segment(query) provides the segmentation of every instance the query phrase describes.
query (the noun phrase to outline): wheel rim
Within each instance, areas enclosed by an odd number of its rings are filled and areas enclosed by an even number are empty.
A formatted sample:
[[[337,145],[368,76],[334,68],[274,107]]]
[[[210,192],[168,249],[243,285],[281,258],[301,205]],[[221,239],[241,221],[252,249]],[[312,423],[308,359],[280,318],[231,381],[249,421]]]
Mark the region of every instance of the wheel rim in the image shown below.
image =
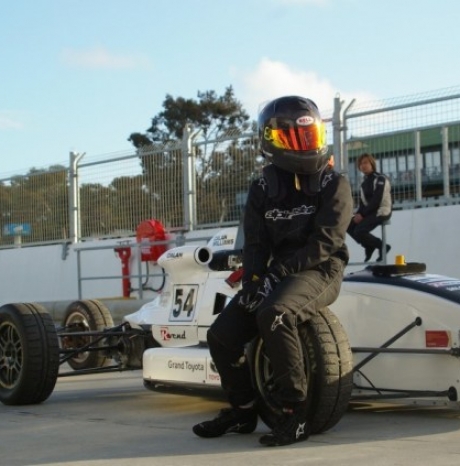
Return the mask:
[[[19,379],[23,365],[23,353],[21,339],[16,327],[7,322],[0,326],[0,385],[5,388],[9,389],[13,388]]]
[[[269,359],[265,352],[263,343],[260,341],[257,347],[256,354],[254,371],[255,377],[256,388],[261,398],[274,414],[278,414],[281,412],[274,402],[272,393],[274,388],[273,377],[273,373]]]
[[[90,331],[91,329],[88,321],[81,313],[75,312],[77,313],[70,314],[66,322],[66,327],[70,327],[70,331],[74,330],[75,332]],[[85,346],[91,341],[91,337],[82,336],[78,336],[74,337],[67,336],[62,338],[62,347],[65,349],[72,349]],[[81,364],[85,362],[88,358],[91,352],[85,351],[79,353],[72,357],[72,360],[76,363]]]
[[[256,389],[265,403],[275,415],[281,414],[281,409],[278,404],[274,399],[273,394],[274,388],[273,373],[270,361],[265,351],[262,341],[257,344],[254,372],[255,378]],[[315,370],[314,354],[312,354],[312,349],[302,341],[304,365],[304,368],[307,379],[308,390],[311,390],[312,380],[312,375]]]

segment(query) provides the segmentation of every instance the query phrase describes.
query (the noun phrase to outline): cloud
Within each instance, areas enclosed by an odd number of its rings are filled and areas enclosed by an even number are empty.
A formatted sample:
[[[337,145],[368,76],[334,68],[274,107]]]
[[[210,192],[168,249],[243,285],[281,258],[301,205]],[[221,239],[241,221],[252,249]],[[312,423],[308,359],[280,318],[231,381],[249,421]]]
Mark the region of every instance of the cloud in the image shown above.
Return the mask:
[[[0,130],[19,130],[23,128],[23,124],[16,118],[10,114],[5,112],[5,113],[0,112]]]
[[[255,69],[243,76],[237,76],[241,73],[236,72],[237,79],[241,84],[242,89],[237,92],[245,108],[254,119],[261,104],[269,100],[285,95],[299,95],[311,98],[318,106],[324,115],[324,111],[332,111],[335,97],[340,94],[340,99],[350,103],[352,99],[367,101],[376,99],[377,97],[365,91],[342,91],[327,79],[319,76],[313,71],[305,71],[291,68],[286,64],[281,62],[263,58]]]
[[[84,50],[79,50],[67,48],[62,51],[61,56],[62,61],[68,66],[93,69],[126,69],[143,68],[148,67],[150,63],[148,58],[142,55],[125,55],[112,53],[104,47],[100,46],[97,46],[92,48]]]

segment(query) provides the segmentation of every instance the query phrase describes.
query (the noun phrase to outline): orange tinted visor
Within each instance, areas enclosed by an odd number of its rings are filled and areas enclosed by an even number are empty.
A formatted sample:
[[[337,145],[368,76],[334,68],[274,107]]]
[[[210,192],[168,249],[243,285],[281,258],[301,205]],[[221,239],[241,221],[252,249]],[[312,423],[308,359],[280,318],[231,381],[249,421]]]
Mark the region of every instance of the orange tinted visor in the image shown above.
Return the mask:
[[[268,141],[276,148],[292,151],[310,151],[317,150],[326,145],[326,126],[322,121],[305,126],[299,126],[281,129],[279,128],[274,129],[267,126],[265,128],[263,138]]]

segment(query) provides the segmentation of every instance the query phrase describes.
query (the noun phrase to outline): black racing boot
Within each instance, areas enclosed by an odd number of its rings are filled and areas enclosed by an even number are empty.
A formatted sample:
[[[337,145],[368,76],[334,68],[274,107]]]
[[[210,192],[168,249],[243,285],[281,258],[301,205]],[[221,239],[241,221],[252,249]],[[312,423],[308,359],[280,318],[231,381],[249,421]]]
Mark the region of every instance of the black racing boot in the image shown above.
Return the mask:
[[[365,250],[365,257],[364,262],[368,262],[371,258],[376,248],[374,247],[366,247]]]
[[[258,420],[257,411],[253,408],[244,409],[230,407],[221,410],[216,418],[212,420],[203,422],[193,426],[193,431],[197,436],[208,438],[218,437],[228,433],[236,433],[245,434],[254,432],[256,428]]]
[[[383,244],[382,246],[379,250],[379,255],[377,259],[377,263],[378,262],[382,261],[383,257]],[[386,247],[386,253],[390,252],[391,246],[387,244]]]
[[[310,433],[310,429],[306,417],[305,409],[302,407],[295,409],[287,409],[283,410],[283,414],[270,433],[264,435],[258,440],[262,445],[269,446],[282,446],[291,444],[297,442],[303,441],[308,439]]]

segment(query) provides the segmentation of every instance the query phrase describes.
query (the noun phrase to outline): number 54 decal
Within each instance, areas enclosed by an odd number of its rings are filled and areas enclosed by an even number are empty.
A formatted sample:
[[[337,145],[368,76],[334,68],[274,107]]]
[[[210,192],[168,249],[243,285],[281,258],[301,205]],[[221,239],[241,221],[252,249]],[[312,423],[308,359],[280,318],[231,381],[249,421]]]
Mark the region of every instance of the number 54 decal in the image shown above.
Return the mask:
[[[198,289],[198,285],[182,285],[173,287],[173,303],[169,318],[169,321],[192,321],[194,316]]]

